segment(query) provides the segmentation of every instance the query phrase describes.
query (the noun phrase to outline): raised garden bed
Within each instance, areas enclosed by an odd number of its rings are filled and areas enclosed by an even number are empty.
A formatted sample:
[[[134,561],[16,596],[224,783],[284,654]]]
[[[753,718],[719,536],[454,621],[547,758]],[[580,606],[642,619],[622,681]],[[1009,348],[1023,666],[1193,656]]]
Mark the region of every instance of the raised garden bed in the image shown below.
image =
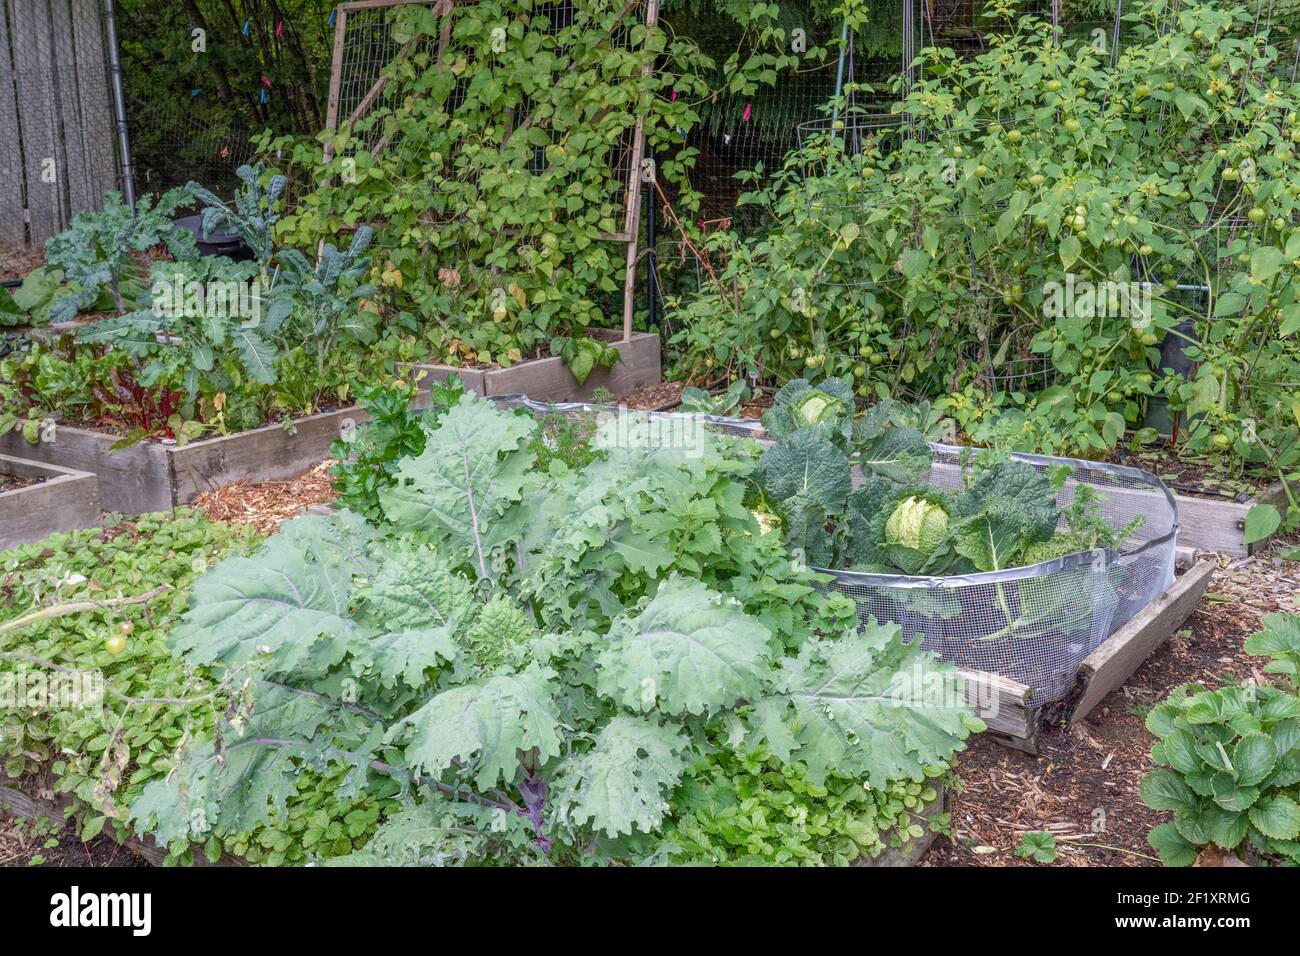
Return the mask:
[[[330,445],[350,423],[358,425],[369,418],[361,408],[349,407],[294,419],[292,432],[277,424],[234,434],[200,439],[181,446],[148,440],[118,451],[109,450],[120,436],[74,427],[58,427],[54,441],[30,444],[14,431],[0,437],[0,454],[24,456],[38,461],[90,473],[98,477],[99,501],[104,511],[134,514],[168,510],[191,501],[198,495],[244,479],[271,480],[289,478],[327,457]],[[421,393],[414,403],[419,407],[427,393]]]
[[[610,369],[595,368],[581,385],[560,358],[549,357],[523,362],[508,368],[480,369],[464,369],[440,364],[414,363],[409,367],[425,374],[422,387],[431,382],[445,381],[451,374],[459,375],[466,389],[484,397],[523,395],[538,401],[573,402],[589,400],[597,389],[605,389],[618,399],[643,386],[659,383],[662,379],[659,336],[654,333],[633,333],[629,341],[622,340],[620,331],[589,329],[586,334],[606,341],[620,353],[620,361]]]
[[[1179,541],[1184,546],[1240,557],[1256,553],[1268,545],[1268,538],[1247,545],[1244,540],[1245,518],[1251,508],[1259,504],[1272,504],[1285,513],[1288,501],[1284,487],[1279,482],[1244,502],[1230,499],[1188,495],[1174,493],[1180,520]]]
[[[19,479],[18,486],[6,490],[4,479],[0,477],[0,550],[41,539],[58,532],[94,526],[99,522],[101,508],[97,478],[94,474],[6,454],[0,454],[0,476],[8,475]]]
[[[988,726],[986,735],[1000,744],[1037,755],[1040,724],[1047,719],[1063,721],[1074,727],[1094,709],[1110,691],[1123,684],[1193,613],[1217,567],[1215,562],[1207,559],[1197,562],[1179,575],[1171,586],[1087,656],[1079,666],[1071,693],[1062,700],[1043,708],[1032,706],[1033,688],[1004,677],[973,670],[961,671],[967,682],[967,698]]]

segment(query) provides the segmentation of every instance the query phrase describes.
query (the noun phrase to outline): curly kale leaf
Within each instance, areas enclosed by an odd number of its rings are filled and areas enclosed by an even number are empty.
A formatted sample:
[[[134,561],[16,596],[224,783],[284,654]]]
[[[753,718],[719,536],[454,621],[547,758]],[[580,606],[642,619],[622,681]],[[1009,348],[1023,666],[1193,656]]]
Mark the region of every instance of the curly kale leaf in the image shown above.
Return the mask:
[[[306,515],[285,523],[279,532],[248,557],[230,556],[198,580],[187,612],[168,640],[173,650],[193,664],[243,665],[262,653],[268,655],[269,667],[276,672],[303,670],[322,671],[339,662],[361,633],[349,615],[353,573],[368,571],[372,565],[364,551],[371,534],[359,517],[345,513],[327,518]]]
[[[560,805],[566,808],[569,819],[578,824],[588,824],[612,837],[638,830],[650,832],[657,828],[668,810],[667,797],[689,766],[689,741],[677,728],[647,717],[614,716],[598,735],[591,749],[582,755],[570,758],[561,767],[557,780]]]
[[[444,415],[437,427],[429,431],[423,454],[403,461],[397,471],[397,484],[380,492],[380,501],[386,517],[396,526],[419,531],[438,543],[447,541],[462,553],[481,579],[494,580],[492,551],[512,547],[521,536],[526,516],[517,506],[530,485],[533,454],[527,447],[533,432],[533,420],[504,412],[468,394]]]
[[[388,742],[405,741],[405,757],[411,767],[436,777],[453,765],[460,766],[482,790],[496,787],[503,779],[508,784],[516,780],[520,766],[518,752],[535,750],[540,763],[559,755],[561,748],[561,725],[551,694],[555,673],[545,668],[533,667],[519,674],[501,674],[482,681],[453,687],[433,696],[427,703],[388,730]]]
[[[954,667],[922,652],[919,641],[904,644],[899,626],[871,623],[856,634],[807,642],[797,657],[784,661],[777,693],[757,702],[751,725],[774,752],[784,760],[796,758],[807,764],[810,781],[821,784],[831,769],[843,775],[864,775],[872,787],[882,787],[892,779],[924,780],[924,767],[951,758],[971,731],[983,729],[968,707]]]
[[[597,688],[601,694],[636,712],[657,709],[669,715],[716,713],[733,705],[737,700],[757,694],[769,669],[770,633],[766,627],[744,613],[735,601],[726,599],[699,583],[675,576],[662,584],[656,596],[638,615],[621,617],[610,630],[609,645],[596,660]]]

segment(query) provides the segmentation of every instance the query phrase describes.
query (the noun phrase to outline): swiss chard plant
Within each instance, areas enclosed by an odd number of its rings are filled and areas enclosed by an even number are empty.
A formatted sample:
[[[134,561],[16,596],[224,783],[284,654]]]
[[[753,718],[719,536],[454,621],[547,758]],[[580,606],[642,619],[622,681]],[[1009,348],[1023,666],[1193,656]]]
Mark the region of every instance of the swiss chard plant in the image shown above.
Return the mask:
[[[1300,617],[1276,612],[1260,619],[1263,627],[1245,640],[1245,651],[1272,659],[1263,671],[1280,677],[1275,684],[1234,683],[1213,691],[1196,684],[1182,685],[1148,714],[1146,728],[1159,739],[1151,754],[1157,768],[1144,777],[1138,790],[1143,803],[1155,810],[1173,812],[1172,821],[1158,824],[1147,837],[1166,866],[1193,865],[1201,848],[1214,847],[1241,857],[1254,855],[1300,865],[1300,624]]]
[[[171,429],[183,437],[195,437],[202,429],[200,405],[225,406],[217,396],[236,392],[243,383],[268,385],[276,381],[279,350],[270,335],[274,330],[264,312],[256,263],[237,263],[221,257],[201,257],[195,260],[157,262],[151,268],[152,287],[141,309],[94,323],[78,331],[78,341],[109,345],[135,357],[140,364],[139,383],[145,387],[178,388],[184,395],[183,426]]]
[[[132,821],[175,849],[264,824],[286,805],[305,766],[336,778],[343,800],[397,784],[401,803],[352,862],[460,863],[546,860],[570,862],[649,859],[661,851],[668,822],[687,811],[677,793],[692,765],[719,745],[761,747],[820,787],[832,772],[886,791],[895,780],[925,781],[978,726],[959,694],[932,692],[953,675],[889,625],[860,628],[847,600],[821,596],[743,508],[743,483],[730,476],[753,466],[744,446],[714,446],[698,458],[691,449],[650,448],[625,440],[627,423],[603,426],[596,442],[609,450],[591,472],[557,468],[544,478],[532,466],[533,420],[466,396],[427,431],[424,452],[401,463],[396,484],[378,493],[388,525],[376,528],[351,512],[296,519],[255,553],[222,562],[201,579],[170,644],[184,661],[225,671],[232,705],[211,734],[182,749],[174,774],[147,785],[130,810]],[[676,508],[656,501],[651,487],[670,489]],[[941,680],[914,685],[915,669],[932,670]],[[712,474],[703,494],[686,477]],[[732,517],[714,521],[710,507]]]

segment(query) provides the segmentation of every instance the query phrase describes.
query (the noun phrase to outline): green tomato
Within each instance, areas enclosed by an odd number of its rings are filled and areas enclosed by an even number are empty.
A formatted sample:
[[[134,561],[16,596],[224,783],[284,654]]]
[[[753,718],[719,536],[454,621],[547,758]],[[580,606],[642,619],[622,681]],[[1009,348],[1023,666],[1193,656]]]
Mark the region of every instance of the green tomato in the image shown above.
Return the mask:
[[[1049,92],[1054,93],[1059,92],[1062,87],[1061,81],[1053,79],[1046,82],[1045,89]]]
[[[1265,210],[1259,207],[1254,207],[1249,211],[1248,216],[1249,221],[1255,224],[1260,224],[1267,218]]]
[[[1149,257],[1153,252],[1153,247],[1148,244],[1143,244],[1139,249],[1139,254],[1144,257]]]
[[[1034,173],[1028,179],[1029,184],[1036,188],[1041,187],[1045,181],[1045,178],[1042,174]]]
[[[1014,145],[1019,143],[1023,140],[1023,135],[1019,130],[1013,129],[1006,134],[1006,138],[1007,142]]]
[[[1063,126],[1068,132],[1075,133],[1081,129],[1081,124],[1079,120],[1073,117],[1069,117],[1064,121]]]

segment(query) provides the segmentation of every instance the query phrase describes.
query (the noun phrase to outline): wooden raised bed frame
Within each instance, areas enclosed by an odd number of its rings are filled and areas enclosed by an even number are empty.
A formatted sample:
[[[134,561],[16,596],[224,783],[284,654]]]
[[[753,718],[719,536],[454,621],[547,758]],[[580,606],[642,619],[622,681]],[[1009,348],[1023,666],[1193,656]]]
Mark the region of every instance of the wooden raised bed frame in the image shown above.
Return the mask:
[[[1200,550],[1215,551],[1236,557],[1254,554],[1267,547],[1269,538],[1248,545],[1244,543],[1245,517],[1252,507],[1258,504],[1273,504],[1284,513],[1289,502],[1285,490],[1280,483],[1267,488],[1245,503],[1233,500],[1189,496],[1175,493],[1179,517],[1179,544]]]
[[[980,715],[988,726],[987,735],[999,743],[1032,754],[1038,753],[1038,730],[1046,710],[1076,726],[1114,689],[1122,685],[1193,613],[1217,567],[1216,562],[1207,559],[1197,562],[1176,579],[1173,584],[1086,657],[1079,667],[1073,689],[1065,700],[1040,708],[1030,707],[1031,688],[1004,677],[977,671],[964,670],[960,673],[968,680],[967,699],[975,706],[994,698],[993,706]]]
[[[38,781],[15,781],[0,772],[0,811],[29,820],[46,818],[61,824],[78,804],[71,794],[53,792],[46,788],[43,795],[32,796],[31,792],[38,791]],[[166,849],[158,844],[152,836],[139,837],[132,834],[119,844],[138,854],[154,866],[162,866],[168,854]],[[231,867],[248,865],[245,860],[224,852],[216,863],[210,862],[200,848],[196,847],[192,851],[193,865],[203,867]],[[115,835],[109,826],[103,832],[112,839]]]
[[[195,440],[180,446],[147,440],[120,451],[109,451],[119,436],[73,427],[58,426],[53,440],[32,445],[14,431],[0,437],[0,454],[14,455],[98,476],[100,506],[106,511],[133,514],[168,510],[193,500],[197,495],[245,479],[270,480],[290,478],[327,457],[329,447],[348,421],[359,424],[368,418],[362,409],[350,407],[293,420],[293,435],[279,425],[269,425],[244,432]]]
[[[552,357],[528,361],[506,368],[481,370],[426,363],[413,363],[408,367],[425,374],[420,387],[430,382],[443,382],[453,373],[459,375],[466,389],[482,397],[523,395],[540,402],[588,402],[596,390],[602,387],[618,399],[645,385],[658,384],[662,379],[659,335],[652,333],[634,332],[628,340],[622,340],[620,332],[590,328],[586,334],[607,342],[620,353],[620,361],[610,369],[595,368],[580,386],[562,359]]]
[[[22,478],[41,478],[37,484],[0,493],[0,551],[47,537],[54,533],[96,526],[100,519],[99,487],[96,476],[91,473],[0,453],[0,471]]]

